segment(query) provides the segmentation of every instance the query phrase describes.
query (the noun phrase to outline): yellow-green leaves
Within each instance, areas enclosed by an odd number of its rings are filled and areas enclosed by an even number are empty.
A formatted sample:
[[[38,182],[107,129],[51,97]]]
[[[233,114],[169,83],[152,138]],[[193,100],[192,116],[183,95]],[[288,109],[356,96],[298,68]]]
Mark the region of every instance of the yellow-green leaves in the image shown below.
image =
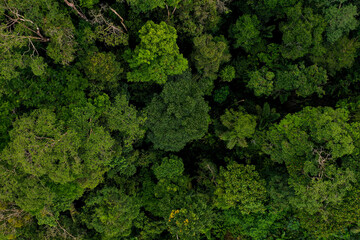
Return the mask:
[[[228,209],[232,207],[237,207],[244,214],[264,212],[265,209],[264,204],[266,197],[265,181],[261,179],[254,165],[244,165],[233,162],[228,164],[226,168],[220,168],[220,175],[217,181],[218,184],[215,193],[217,195],[217,199],[215,203],[218,208],[224,209]]]
[[[238,111],[231,109],[230,110],[226,109],[225,114],[220,117],[222,123],[227,129],[219,135],[220,139],[227,142],[227,148],[231,149],[236,146],[243,147],[247,147],[248,145],[246,139],[252,137],[255,131],[256,123],[256,117],[252,115],[246,113],[245,110],[241,109]]]
[[[167,77],[173,75],[180,74],[188,68],[188,61],[180,54],[179,49],[176,43],[177,36],[175,28],[166,24],[164,21],[159,24],[156,24],[149,20],[139,31],[139,35],[141,42],[133,52],[129,51],[127,53],[127,60],[132,71],[127,73],[128,82],[154,82],[159,84],[163,84],[167,81]]]

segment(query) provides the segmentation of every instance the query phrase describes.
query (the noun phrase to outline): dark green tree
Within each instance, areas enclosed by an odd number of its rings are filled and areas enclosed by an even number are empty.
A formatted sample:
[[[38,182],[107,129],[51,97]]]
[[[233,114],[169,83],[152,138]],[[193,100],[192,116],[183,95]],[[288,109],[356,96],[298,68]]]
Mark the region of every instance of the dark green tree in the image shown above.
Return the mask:
[[[347,5],[342,5],[342,3],[338,3],[340,4],[335,6],[334,5],[330,7],[325,10],[325,19],[328,23],[326,31],[327,40],[331,43],[334,43],[344,35],[349,33],[349,31],[353,30],[357,27],[358,23],[356,19],[357,14],[357,7],[351,4]]]
[[[280,26],[280,30],[283,32],[282,41],[283,39],[282,50],[282,55],[286,58],[294,60],[304,56],[310,54],[317,56],[321,55],[326,50],[323,46],[322,34],[325,31],[326,23],[321,15],[314,14],[312,8],[303,8],[300,2],[293,7],[291,7],[286,10],[287,22],[283,22]]]
[[[238,19],[234,25],[230,28],[230,32],[231,36],[235,39],[234,47],[237,48],[242,47],[245,51],[249,52],[253,46],[261,42],[260,31],[260,22],[257,17],[256,15],[245,14],[238,18]]]
[[[308,219],[316,214],[319,222],[318,225],[328,229],[326,234],[334,234],[340,229],[332,227],[332,222],[327,220],[333,215],[331,208],[339,209],[343,206],[345,197],[346,197],[356,181],[354,171],[340,165],[336,162],[350,154],[356,154],[355,149],[355,145],[359,138],[358,124],[348,124],[349,117],[347,111],[343,109],[333,109],[329,107],[320,107],[316,108],[306,107],[301,112],[287,115],[279,124],[270,128],[267,136],[268,140],[268,144],[264,147],[264,151],[270,155],[273,161],[281,163],[285,163],[289,176],[289,183],[295,192],[294,196],[289,198],[289,202],[298,212],[303,226],[314,232],[319,231],[307,224]],[[339,221],[336,223],[345,228],[351,223],[344,221]],[[317,234],[326,233],[325,231]]]
[[[214,79],[217,77],[217,73],[219,70],[221,64],[229,61],[231,56],[229,52],[227,42],[224,37],[214,37],[210,35],[205,34],[194,38],[194,51],[192,55],[192,58],[194,62],[196,67],[203,77]]]
[[[116,61],[116,57],[113,53],[99,52],[95,52],[91,53],[88,53],[82,64],[87,77],[91,82],[90,86],[94,94],[97,94],[105,90],[112,90],[117,88],[118,82],[120,78],[119,76],[123,71],[120,63]]]
[[[210,118],[208,114],[209,108],[203,97],[201,92],[196,82],[192,81],[190,73],[185,73],[181,78],[173,82],[169,82],[165,85],[163,90],[159,95],[155,95],[152,101],[147,107],[148,118],[147,119],[147,126],[149,129],[149,139],[154,143],[154,147],[160,149],[168,151],[179,151],[189,142],[203,137],[207,131]]]

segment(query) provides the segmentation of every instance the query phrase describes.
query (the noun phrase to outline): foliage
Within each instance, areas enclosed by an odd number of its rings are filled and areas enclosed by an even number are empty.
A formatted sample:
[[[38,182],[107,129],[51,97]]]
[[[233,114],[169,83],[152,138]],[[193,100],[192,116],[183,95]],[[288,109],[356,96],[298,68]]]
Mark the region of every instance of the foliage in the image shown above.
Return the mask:
[[[223,37],[217,37],[213,38],[213,36],[209,35],[202,35],[194,38],[194,47],[195,51],[193,52],[192,57],[195,63],[195,65],[199,72],[202,73],[203,77],[207,77],[213,79],[217,77],[216,73],[217,73],[221,64],[230,61],[230,55],[228,49],[227,43]]]
[[[258,127],[261,131],[262,130],[266,128],[273,122],[277,120],[280,116],[280,114],[278,113],[276,113],[276,109],[272,108],[270,108],[270,106],[268,102],[265,102],[262,108],[259,106],[256,107],[259,115],[259,120]]]
[[[80,240],[157,239],[360,239],[360,110],[359,25],[358,12],[360,1],[340,0],[250,0],[243,1],[223,0],[60,0],[1,0],[0,5],[0,239],[76,239]]]
[[[319,156],[324,157],[320,154],[322,150],[326,153],[331,153],[332,158],[338,158],[347,154],[351,154],[354,150],[353,134],[357,134],[348,122],[348,111],[341,109],[333,109],[329,107],[319,108],[306,107],[299,113],[287,115],[276,127],[272,127],[268,133],[269,145],[263,150],[270,155],[272,160],[279,162],[285,162],[288,168],[295,164],[301,159],[301,161],[310,160],[315,162]],[[301,166],[292,166],[294,167],[302,167]]]
[[[183,33],[186,37],[194,37],[199,36],[207,32],[210,32],[217,28],[220,21],[221,5],[224,6],[224,1],[206,0],[184,0],[179,2],[179,10],[175,12],[177,16],[174,20],[177,28],[179,32]],[[227,7],[222,7],[223,11]]]
[[[86,58],[83,63],[85,73],[88,79],[92,82],[91,86],[94,90],[92,91],[95,93],[99,93],[105,89],[109,89],[116,88],[117,86],[119,74],[121,74],[123,70],[120,63],[116,61],[114,54],[110,53],[95,52],[91,54],[88,54]]]
[[[327,39],[330,43],[334,43],[345,34],[352,30],[353,30],[357,27],[358,23],[356,20],[357,10],[356,6],[350,4],[345,6],[332,6],[327,9],[325,13],[325,18],[328,22],[328,26],[326,31]]]
[[[141,42],[133,52],[128,51],[127,54],[128,55],[127,60],[129,63],[130,67],[133,71],[127,74],[128,81],[135,82],[147,82],[152,81],[163,85],[167,80],[167,76],[180,74],[187,69],[188,61],[179,53],[179,49],[176,43],[176,37],[177,39],[176,29],[168,25],[164,22],[157,24],[149,20],[139,31],[139,35]]]
[[[244,165],[233,162],[227,165],[226,169],[220,168],[219,178],[217,181],[218,184],[215,193],[217,199],[215,203],[217,207],[224,209],[228,209],[232,207],[236,207],[244,214],[263,212],[265,210],[264,203],[266,196],[265,182],[261,179],[259,175],[255,170],[255,166],[251,165]]]
[[[137,10],[135,11],[144,12],[150,11],[158,7],[163,8],[165,8],[166,5],[173,7],[175,7],[179,4],[180,0],[157,0],[153,1],[139,0],[126,0],[130,6],[131,6]]]
[[[83,215],[82,219],[90,229],[94,229],[99,233],[101,233],[101,239],[111,239],[125,237],[131,235],[132,221],[138,217],[140,208],[139,201],[136,197],[128,196],[120,190],[113,187],[108,187],[100,190],[101,191],[96,192],[85,201],[85,205],[82,213]]]
[[[183,160],[178,157],[174,156],[169,157],[171,158],[164,158],[162,159],[162,163],[159,165],[155,165],[153,166],[153,170],[155,175],[158,179],[162,179],[164,178],[171,179],[178,176],[181,176],[184,170],[184,166],[182,161]]]
[[[280,29],[283,33],[282,55],[286,58],[292,59],[294,60],[298,58],[302,57],[309,53],[313,55],[318,56],[322,54],[325,50],[322,44],[322,34],[325,30],[326,23],[321,15],[314,14],[312,8],[302,8],[301,4],[299,3],[293,7],[289,8],[286,12],[287,17],[288,21],[281,24]]]
[[[236,48],[240,47],[244,48],[245,51],[250,51],[253,46],[253,45],[258,44],[261,40],[259,28],[260,28],[260,22],[257,17],[256,15],[252,15],[246,14],[239,17],[234,26],[230,29],[230,33],[233,37],[235,40],[234,47]]]
[[[302,62],[301,64],[288,67],[290,69],[286,71],[281,71],[277,72],[275,87],[274,91],[288,91],[295,90],[296,94],[301,97],[306,97],[316,92],[320,97],[326,92],[322,89],[322,85],[326,84],[327,80],[328,80],[327,73],[322,67],[318,67],[317,65],[313,65],[309,67],[305,67],[305,66]]]
[[[229,65],[227,66],[220,71],[220,76],[222,80],[223,81],[227,82],[231,82],[235,77],[235,68],[233,66]]]
[[[334,43],[332,47],[327,49],[326,53],[320,56],[316,57],[316,56],[312,57],[312,61],[318,64],[323,66],[331,75],[335,75],[336,72],[344,68],[349,68],[353,65],[356,55],[356,50],[360,47],[360,43],[355,39],[349,39],[346,37],[342,37],[338,41]]]
[[[355,148],[354,143],[358,138],[359,134],[356,125],[352,125],[347,122],[349,118],[347,110],[341,109],[333,109],[329,107],[320,107],[316,108],[306,107],[301,112],[291,115],[287,115],[280,123],[269,130],[268,135],[269,144],[263,150],[270,155],[272,160],[278,162],[284,162],[290,175],[289,182],[290,186],[294,189],[295,195],[289,198],[289,202],[299,211],[299,216],[303,225],[307,228],[312,228],[307,223],[309,216],[318,215],[318,225],[328,229],[333,228],[329,233],[334,234],[336,231],[327,220],[332,217],[331,207],[339,208],[343,203],[345,197],[352,188],[352,184],[356,182],[354,172],[350,169],[341,167],[337,164],[336,160],[353,153]],[[345,226],[349,224],[340,220],[337,224]]]
[[[105,171],[107,162],[110,160],[111,152],[111,148],[114,143],[110,136],[103,128],[96,126],[91,127],[91,133],[84,138],[83,134],[71,128],[66,129],[62,123],[56,120],[55,114],[48,110],[35,110],[29,117],[24,116],[14,123],[14,128],[10,133],[11,142],[4,156],[8,163],[14,165],[20,164],[23,171],[34,176],[40,177],[45,175],[55,182],[62,184],[83,178],[83,185],[87,186],[86,182],[99,181],[97,178]]]
[[[211,210],[211,208],[204,202],[200,201],[196,202],[196,201],[189,206],[179,209],[171,211],[167,224],[169,231],[173,236],[177,236],[182,239],[200,239],[203,237],[200,235],[208,233],[212,226],[213,219],[214,215]]]
[[[80,0],[80,5],[87,8],[91,8],[95,5],[99,3],[99,0]]]
[[[274,72],[268,71],[267,67],[263,67],[259,70],[257,70],[249,73],[249,77],[250,79],[247,85],[250,88],[254,90],[254,94],[257,96],[264,95],[271,95],[272,92],[274,87],[274,84],[272,80],[276,77],[275,76]]]
[[[130,105],[125,95],[117,95],[113,103],[104,113],[105,117],[107,120],[107,126],[111,131],[115,131],[121,134],[122,142],[126,148],[130,147],[135,142],[143,138],[145,134],[145,130],[144,127],[146,119],[146,116],[138,112],[134,106]]]
[[[147,108],[148,118],[147,125],[149,129],[149,138],[154,144],[154,148],[170,151],[179,151],[189,142],[203,137],[207,130],[210,119],[208,114],[209,108],[207,104],[204,100],[201,92],[196,82],[191,79],[190,73],[185,73],[177,82],[169,82],[165,85],[163,90],[159,95],[155,95],[151,102]]]
[[[256,125],[256,117],[252,115],[246,113],[244,109],[241,108],[237,111],[230,109],[231,110],[226,109],[225,114],[220,117],[221,123],[228,129],[219,135],[220,139],[227,142],[227,148],[231,149],[236,146],[243,147],[247,147],[248,145],[246,138],[250,138],[254,134]]]
[[[219,89],[215,90],[214,95],[214,101],[218,103],[223,103],[225,101],[229,94],[229,87],[227,86],[225,86]]]

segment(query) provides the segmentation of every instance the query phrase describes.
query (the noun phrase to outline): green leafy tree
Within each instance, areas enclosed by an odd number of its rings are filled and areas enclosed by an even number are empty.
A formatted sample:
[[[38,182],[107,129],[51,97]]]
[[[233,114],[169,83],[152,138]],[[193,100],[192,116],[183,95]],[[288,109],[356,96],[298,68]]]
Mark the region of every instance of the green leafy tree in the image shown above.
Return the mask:
[[[127,28],[128,21],[125,22],[124,18],[122,17],[124,8],[125,8],[124,4],[120,4],[110,7],[109,5],[101,4],[100,8],[96,8],[89,11],[90,18],[89,22],[92,24],[81,22],[78,30],[79,36],[79,44],[89,43],[93,45],[95,40],[98,40],[108,46],[113,47],[121,45],[127,46],[129,43],[129,36],[128,31],[131,30]],[[118,18],[113,18],[116,16]],[[96,0],[89,0],[94,1]]]
[[[249,77],[250,79],[247,85],[247,87],[248,87],[254,90],[254,92],[255,96],[259,96],[264,95],[269,96],[273,92],[274,86],[273,80],[275,77],[275,73],[271,71],[269,71],[267,67],[263,67],[259,70],[253,71],[249,73]]]
[[[229,61],[231,56],[229,52],[227,43],[223,36],[221,37],[215,37],[214,39],[212,35],[205,34],[198,37],[195,37],[193,41],[194,43],[194,51],[192,55],[192,58],[198,71],[205,77],[212,79],[216,78],[221,64]]]
[[[329,107],[320,107],[316,108],[306,107],[301,112],[287,115],[281,122],[270,129],[268,133],[268,139],[269,143],[263,150],[270,155],[273,161],[285,164],[290,176],[289,183],[295,192],[295,196],[289,199],[290,203],[297,209],[303,221],[301,223],[306,226],[306,219],[315,214],[319,216],[319,225],[326,225],[329,229],[331,222],[326,223],[331,216],[331,208],[340,208],[343,204],[344,198],[348,193],[355,181],[354,172],[337,164],[337,160],[343,157],[354,153],[355,147],[355,142],[359,137],[359,133],[357,127],[348,123],[349,116],[347,111],[343,109],[333,109]],[[347,226],[348,222],[337,222],[343,226]]]
[[[258,105],[256,107],[259,117],[259,122],[258,127],[261,131],[262,130],[266,128],[269,127],[270,124],[280,118],[280,114],[278,113],[276,113],[276,109],[274,108],[270,108],[270,106],[268,102],[265,102],[262,108]]]
[[[231,149],[236,146],[243,147],[247,147],[248,145],[246,138],[252,137],[255,132],[256,122],[256,116],[251,115],[246,113],[244,109],[241,108],[237,111],[230,109],[231,110],[226,109],[225,114],[220,117],[221,123],[226,127],[225,131],[219,134],[220,139],[227,142],[227,148]]]
[[[286,12],[287,17],[288,21],[281,24],[280,29],[283,33],[282,55],[286,58],[294,60],[298,58],[302,57],[309,53],[313,55],[318,56],[322,54],[325,50],[322,44],[323,44],[322,35],[325,30],[326,24],[325,20],[320,15],[314,14],[312,8],[302,8],[301,4],[299,3],[293,7],[289,8]]]
[[[347,37],[342,37],[337,41],[330,47],[326,49],[326,51],[323,55],[319,56],[312,56],[311,59],[312,61],[320,66],[323,66],[328,72],[332,77],[339,71],[344,68],[351,68],[354,62],[356,57],[356,53],[360,46],[360,42],[357,41],[357,39],[350,39]]]
[[[168,230],[173,237],[177,236],[181,239],[203,239],[204,235],[208,234],[213,226],[212,226],[214,219],[214,214],[210,206],[205,202],[200,199],[191,199],[190,204],[180,209],[172,210],[170,214],[167,222]]]
[[[85,58],[82,64],[86,75],[91,82],[90,86],[95,94],[105,90],[111,90],[116,88],[118,84],[119,79],[119,75],[121,74],[123,70],[120,63],[116,61],[116,56],[112,53],[94,52],[86,55],[86,60]]]
[[[179,6],[177,7],[176,16],[173,21],[175,22],[176,28],[180,33],[186,37],[194,37],[202,35],[206,32],[210,32],[218,29],[218,25],[221,19],[220,14],[226,11],[225,5],[222,1],[210,0],[185,0],[179,2]]]
[[[69,16],[66,12],[62,11],[57,1],[47,1],[43,0],[37,1],[31,0],[26,2],[17,0],[15,1],[7,1],[2,3],[2,7],[8,12],[6,15],[9,21],[9,25],[3,24],[0,31],[1,38],[7,42],[12,41],[18,47],[22,45],[25,46],[30,44],[28,48],[23,48],[21,52],[28,53],[32,56],[39,55],[39,47],[46,48],[46,52],[49,57],[53,59],[55,63],[68,64],[74,60],[77,44],[74,37],[75,28]],[[15,28],[7,27],[12,25],[16,24]]]
[[[176,7],[179,4],[180,0],[155,0],[151,1],[143,0],[126,0],[130,6],[139,12],[147,12],[152,10],[158,7],[163,8],[166,6]]]
[[[221,167],[217,183],[215,194],[217,198],[215,203],[218,208],[223,209],[228,209],[233,207],[237,208],[244,214],[263,212],[265,209],[264,203],[266,196],[265,181],[261,179],[259,175],[256,171],[254,165],[243,165],[235,162],[232,162],[227,165],[226,169]]]
[[[89,125],[89,132],[80,132],[75,129],[65,127],[63,122],[57,120],[55,114],[48,110],[36,110],[29,116],[25,116],[21,118],[14,123],[14,129],[10,132],[11,142],[4,154],[4,158],[13,165],[20,164],[24,172],[35,176],[40,177],[45,175],[55,182],[64,184],[71,181],[80,180],[84,187],[95,187],[100,180],[101,176],[106,170],[106,164],[109,162],[112,155],[111,151],[114,141],[106,131],[102,127]]]
[[[180,79],[175,82],[169,82],[165,85],[163,90],[159,95],[155,95],[152,101],[147,107],[148,118],[147,121],[147,126],[149,129],[149,139],[154,143],[154,147],[168,151],[179,151],[189,142],[203,137],[207,131],[210,118],[208,114],[209,108],[207,104],[204,100],[201,92],[196,82],[192,81],[190,73],[185,73]]]
[[[99,0],[80,0],[80,6],[88,8],[93,8],[93,6],[99,3]]]
[[[276,74],[276,80],[275,84],[274,91],[291,91],[295,90],[296,94],[301,97],[305,97],[309,96],[314,93],[317,93],[320,97],[325,93],[321,86],[327,84],[328,78],[326,70],[321,67],[314,65],[307,67],[302,62],[298,65],[289,66],[289,70],[285,71],[278,71]]]
[[[121,141],[125,148],[130,148],[133,143],[143,138],[145,134],[145,129],[144,127],[147,117],[137,111],[135,107],[129,104],[128,100],[125,95],[117,95],[113,103],[110,107],[105,110],[104,115],[107,120],[107,126],[110,131],[114,131],[120,133],[117,137],[121,137]]]
[[[165,227],[162,231],[167,229],[173,238],[180,237],[183,239],[201,239],[204,235],[208,236],[214,220],[214,214],[209,200],[207,196],[197,192],[192,188],[191,179],[187,176],[183,174],[184,166],[181,158],[171,155],[162,159],[161,164],[154,164],[152,170],[158,180],[156,184],[148,179],[145,184],[142,197],[146,210],[156,216],[161,217]]]
[[[231,82],[235,77],[236,72],[234,67],[230,65],[227,66],[220,71],[220,74],[221,80],[227,82]]]
[[[188,68],[188,61],[179,53],[179,49],[176,43],[177,34],[175,28],[166,24],[164,21],[159,24],[149,21],[139,31],[139,35],[141,42],[133,52],[129,51],[127,53],[127,60],[132,71],[127,74],[128,81],[133,82],[155,82],[163,85],[167,80],[167,76],[180,74]]]
[[[167,158],[167,157],[162,159],[162,163],[160,165],[156,164],[153,166],[153,170],[155,175],[158,179],[162,179],[164,178],[171,179],[178,176],[181,176],[184,170],[184,165],[181,158],[174,156],[169,157],[171,158]]]
[[[331,6],[325,10],[325,18],[328,24],[326,31],[327,39],[330,43],[334,43],[344,35],[349,33],[349,31],[353,30],[358,26],[358,22],[356,18],[357,14],[357,7],[351,4],[343,6],[342,7],[341,2],[339,6]]]
[[[131,234],[132,222],[139,216],[140,208],[140,201],[134,196],[129,196],[122,191],[114,187],[106,187],[96,192],[93,192],[86,200],[82,212],[82,219],[88,227],[88,228],[93,229],[99,233],[101,239],[112,239],[126,237]]]
[[[12,171],[8,169],[10,165],[6,165],[2,160],[0,167],[1,171],[0,177],[1,181],[0,189],[1,195],[1,200],[15,204],[28,213],[36,218],[39,225],[45,224],[53,227],[57,225],[57,221],[60,212],[70,209],[70,206],[73,201],[81,196],[83,192],[83,188],[76,182],[64,184],[57,184],[50,181],[45,177],[38,177],[24,173],[20,167],[11,166]]]
[[[230,32],[231,36],[235,39],[234,47],[237,48],[242,47],[245,51],[249,52],[253,46],[261,42],[260,31],[260,22],[257,17],[256,15],[245,14],[238,18],[238,19],[234,25],[230,28]]]
[[[221,88],[214,91],[214,101],[218,103],[223,103],[227,98],[229,94],[229,87],[227,86],[223,86],[225,87],[221,87]]]
[[[334,165],[330,165],[324,172],[317,176],[312,178],[310,183],[307,185],[300,184],[290,179],[290,185],[293,186],[296,195],[289,199],[290,203],[292,204],[301,211],[307,212],[310,216],[320,212],[324,213],[323,208],[324,206],[333,205],[340,205],[350,189],[352,188],[352,183],[356,182],[354,172],[348,169],[344,170],[340,169],[336,169]],[[312,176],[317,174],[314,174],[314,169],[309,168],[306,166],[304,168],[307,174]],[[326,174],[326,178],[330,179],[332,180],[319,181],[319,177],[320,178],[324,177],[321,174]],[[323,216],[326,221],[326,211]],[[304,163],[306,165],[309,163]]]
[[[326,84],[328,80],[327,71],[321,67],[314,65],[307,67],[302,62],[298,65],[294,65],[288,66],[286,70],[279,70],[275,73],[268,71],[266,67],[262,67],[260,70],[254,71],[249,73],[250,80],[247,86],[253,89],[256,96],[266,95],[267,96],[271,95],[275,97],[281,95],[286,97],[288,95],[293,91],[300,97],[306,97],[312,94],[317,93],[321,97],[325,93],[322,86]]]
[[[318,154],[315,152],[321,149],[331,155],[333,159],[341,157],[347,154],[351,154],[355,148],[352,135],[353,129],[347,122],[349,117],[347,111],[343,109],[333,109],[329,107],[323,107],[316,108],[306,107],[299,113],[287,115],[276,127],[272,127],[268,133],[269,145],[263,150],[270,155],[272,160],[280,163],[285,162],[290,173],[298,174],[292,170],[302,168],[306,160],[316,163]]]
[[[144,182],[141,198],[143,198],[145,209],[155,216],[161,217],[165,222],[168,221],[169,215],[172,210],[184,206],[188,194],[191,189],[191,179],[187,176],[183,174],[184,168],[182,159],[175,156],[170,156],[167,158],[163,158],[160,165],[158,164],[154,164],[151,170],[151,175],[147,175]],[[152,178],[153,173],[158,181],[154,182]]]
[[[114,142],[109,133],[101,127],[92,124],[88,121],[75,128],[58,120],[52,111],[44,109],[34,111],[28,116],[23,116],[14,123],[14,128],[10,133],[10,142],[8,146],[2,153],[2,163],[4,167],[3,184],[0,190],[8,192],[5,200],[13,201],[23,209],[29,212],[38,218],[40,224],[54,225],[59,213],[68,209],[71,202],[80,197],[85,188],[93,188],[101,182],[103,174],[108,170],[108,166],[113,154],[112,149]],[[9,170],[13,168],[17,169],[17,174],[13,176],[9,175]],[[77,119],[77,123],[81,122],[75,110],[73,118]]]

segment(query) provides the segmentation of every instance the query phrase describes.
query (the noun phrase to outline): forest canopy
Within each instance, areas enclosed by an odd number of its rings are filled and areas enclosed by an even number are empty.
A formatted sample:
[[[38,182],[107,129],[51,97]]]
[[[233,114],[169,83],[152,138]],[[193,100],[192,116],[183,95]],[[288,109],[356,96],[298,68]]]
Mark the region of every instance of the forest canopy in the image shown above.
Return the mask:
[[[172,239],[176,240],[301,239],[311,240],[360,239],[360,22],[359,15],[360,1],[338,0],[0,0],[0,240],[121,240]]]

